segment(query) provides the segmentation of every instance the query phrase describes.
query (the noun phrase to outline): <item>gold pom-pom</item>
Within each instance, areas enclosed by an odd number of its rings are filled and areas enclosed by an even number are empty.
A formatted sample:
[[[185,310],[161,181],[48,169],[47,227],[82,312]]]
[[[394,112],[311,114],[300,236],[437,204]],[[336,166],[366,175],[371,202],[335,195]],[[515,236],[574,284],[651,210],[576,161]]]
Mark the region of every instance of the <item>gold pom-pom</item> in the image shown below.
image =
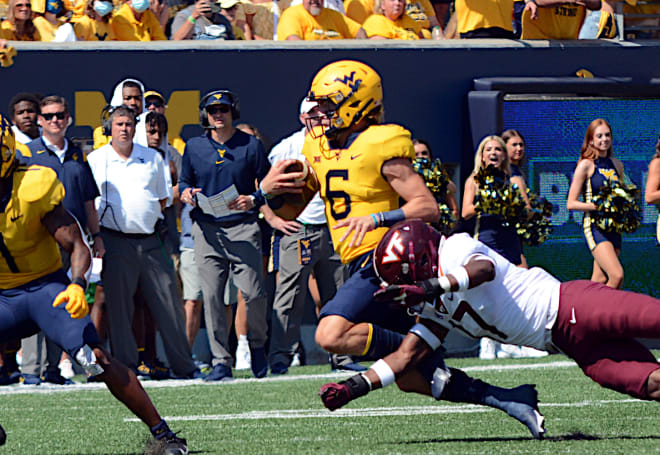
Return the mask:
[[[475,211],[500,216],[505,226],[515,226],[521,219],[526,218],[526,205],[524,200],[517,185],[509,183],[507,175],[501,170],[491,165],[481,168],[474,178],[478,188],[475,199]]]
[[[416,158],[413,162],[413,169],[423,177],[426,185],[438,202],[444,203],[444,199],[448,192],[448,186],[450,181],[450,177],[442,167],[441,160],[437,159],[432,162],[425,158]]]
[[[617,181],[606,180],[598,193],[592,197],[592,201],[596,206],[596,211],[591,211],[591,215],[597,227],[602,230],[607,232],[626,233],[631,233],[638,229],[641,222],[641,211],[638,201],[640,197],[640,190],[633,184],[623,184]]]
[[[552,211],[552,204],[545,199],[532,192],[527,187],[527,195],[532,209],[528,209],[528,217],[522,220],[516,225],[517,233],[523,242],[531,246],[536,246],[546,241],[549,237],[552,231],[551,221]]]

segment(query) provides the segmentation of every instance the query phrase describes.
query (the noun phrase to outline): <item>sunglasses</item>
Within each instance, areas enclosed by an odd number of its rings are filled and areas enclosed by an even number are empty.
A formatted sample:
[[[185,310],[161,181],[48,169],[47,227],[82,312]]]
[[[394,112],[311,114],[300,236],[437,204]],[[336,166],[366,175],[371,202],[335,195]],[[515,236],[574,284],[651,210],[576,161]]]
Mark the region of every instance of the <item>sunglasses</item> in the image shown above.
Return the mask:
[[[15,4],[16,9],[17,8],[21,8],[23,7],[27,8],[31,8],[31,4],[29,3],[18,3],[20,4]]]
[[[231,110],[230,106],[226,105],[212,105],[207,108],[207,112],[212,115],[218,113],[218,112],[223,113],[227,113],[231,111]]]
[[[46,121],[50,121],[51,120],[55,117],[59,120],[63,120],[67,117],[67,113],[63,111],[62,112],[50,113],[44,113],[40,114]]]
[[[162,102],[158,101],[147,101],[146,104],[147,108],[148,108],[152,106],[158,108],[163,107],[164,105]]]

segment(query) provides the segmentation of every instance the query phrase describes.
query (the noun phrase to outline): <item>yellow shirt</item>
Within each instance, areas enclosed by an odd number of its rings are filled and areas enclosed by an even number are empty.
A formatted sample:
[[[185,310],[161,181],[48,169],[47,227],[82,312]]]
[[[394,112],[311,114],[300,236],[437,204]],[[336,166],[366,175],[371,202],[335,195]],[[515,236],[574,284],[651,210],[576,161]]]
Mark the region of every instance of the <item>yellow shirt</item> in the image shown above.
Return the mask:
[[[85,17],[85,10],[87,2],[84,0],[64,0],[64,5],[67,11],[72,11],[73,15],[71,20],[74,22],[80,18]]]
[[[4,20],[0,25],[0,38],[3,39],[21,41],[41,41],[41,37],[38,29],[36,29],[32,38],[26,37],[18,37],[15,33],[15,29],[12,23],[8,20]]]
[[[360,28],[360,24],[336,11],[324,7],[318,16],[313,16],[300,4],[289,8],[283,12],[277,27],[277,36],[278,40],[285,40],[288,36],[296,35],[304,40],[350,39],[355,37]]]
[[[109,143],[111,139],[111,136],[106,136],[103,132],[103,126],[99,126],[94,129],[93,134],[93,151]]]
[[[522,28],[521,39],[577,39],[580,28],[584,20],[586,10],[584,6],[568,4],[564,4],[553,7],[541,7],[537,8],[537,19],[531,19],[531,14],[528,10],[524,10],[521,18]]]
[[[178,151],[180,155],[183,155],[185,148],[186,143],[185,142],[181,137],[177,136],[176,137],[170,138],[170,145],[171,145]]]
[[[114,15],[112,19],[112,27],[118,40],[123,41],[144,41],[167,40],[165,36],[159,21],[149,9],[143,12],[140,22],[136,19],[130,6],[125,2]]]
[[[422,30],[422,26],[404,13],[398,20],[393,21],[380,14],[375,14],[371,16],[364,22],[363,27],[368,37],[379,36],[389,39],[412,40],[416,40],[420,39],[419,34]]]
[[[106,41],[117,40],[112,26],[112,18],[107,22],[101,21],[97,21],[85,15],[73,23],[75,33],[78,40],[93,41]]]
[[[432,5],[429,0],[406,0],[406,14],[421,25],[422,28],[429,29],[430,27],[430,18],[436,16]]]
[[[46,19],[42,16],[38,16],[33,19],[33,22],[41,38],[41,41],[48,42],[53,40],[58,29],[62,25],[66,23],[66,20],[60,18],[57,25],[53,25]]]
[[[344,0],[344,7],[346,12],[346,16],[361,24],[363,24],[368,17],[374,13],[374,8],[375,0]]]
[[[335,250],[339,253],[343,263],[348,263],[365,253],[375,248],[388,229],[380,228],[368,232],[359,247],[347,247],[351,240],[351,235],[343,242],[339,242],[346,229],[333,229],[337,222],[346,218],[393,210],[400,207],[400,197],[392,188],[382,175],[382,167],[385,162],[394,158],[406,158],[412,161],[415,157],[414,149],[409,131],[398,125],[378,125],[370,127],[361,133],[347,149],[329,150],[327,139],[323,136],[315,140],[312,135],[307,135],[303,150],[304,154],[316,173],[320,184],[320,194],[325,203],[326,214]]]
[[[477,29],[498,27],[505,30],[512,31],[513,0],[456,0],[455,5],[458,33],[466,33]]]
[[[0,254],[0,289],[9,289],[22,285],[61,269],[62,264],[58,246],[54,238],[42,223],[42,219],[58,205],[62,203],[65,193],[64,187],[58,180],[55,172],[50,168],[36,165],[28,167],[20,166],[13,175],[12,193],[6,206],[0,216],[0,229],[8,254]]]

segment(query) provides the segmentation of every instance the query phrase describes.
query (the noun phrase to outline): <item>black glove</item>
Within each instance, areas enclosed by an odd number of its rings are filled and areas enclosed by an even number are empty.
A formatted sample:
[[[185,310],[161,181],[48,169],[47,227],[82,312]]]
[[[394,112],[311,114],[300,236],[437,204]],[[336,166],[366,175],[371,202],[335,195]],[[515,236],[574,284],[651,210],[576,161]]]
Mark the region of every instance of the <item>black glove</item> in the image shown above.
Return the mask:
[[[432,302],[438,296],[444,293],[444,289],[440,286],[437,278],[431,278],[417,283],[413,285],[404,284],[387,286],[380,289],[374,293],[374,298],[378,301],[394,301],[399,303],[408,307],[414,307],[423,302]]]

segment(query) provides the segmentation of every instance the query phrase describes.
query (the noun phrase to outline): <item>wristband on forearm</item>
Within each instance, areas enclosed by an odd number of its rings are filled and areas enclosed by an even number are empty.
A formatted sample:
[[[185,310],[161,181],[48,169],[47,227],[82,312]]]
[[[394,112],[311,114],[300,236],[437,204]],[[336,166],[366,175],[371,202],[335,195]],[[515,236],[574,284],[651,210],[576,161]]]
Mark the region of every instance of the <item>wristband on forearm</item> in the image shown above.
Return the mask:
[[[379,212],[372,216],[376,223],[376,227],[390,227],[399,222],[405,220],[405,215],[402,209],[397,209],[385,212]]]
[[[345,385],[349,388],[351,396],[351,400],[353,400],[368,394],[371,389],[371,385],[364,375],[358,374],[351,377],[346,380],[339,383],[341,385]]]
[[[87,288],[87,283],[85,279],[81,277],[78,277],[71,280],[71,284],[75,284],[80,286],[83,290],[86,290]]]
[[[261,189],[258,189],[258,190],[251,194],[251,197],[255,198],[254,199],[254,207],[258,207],[262,206],[266,202],[264,194]]]

